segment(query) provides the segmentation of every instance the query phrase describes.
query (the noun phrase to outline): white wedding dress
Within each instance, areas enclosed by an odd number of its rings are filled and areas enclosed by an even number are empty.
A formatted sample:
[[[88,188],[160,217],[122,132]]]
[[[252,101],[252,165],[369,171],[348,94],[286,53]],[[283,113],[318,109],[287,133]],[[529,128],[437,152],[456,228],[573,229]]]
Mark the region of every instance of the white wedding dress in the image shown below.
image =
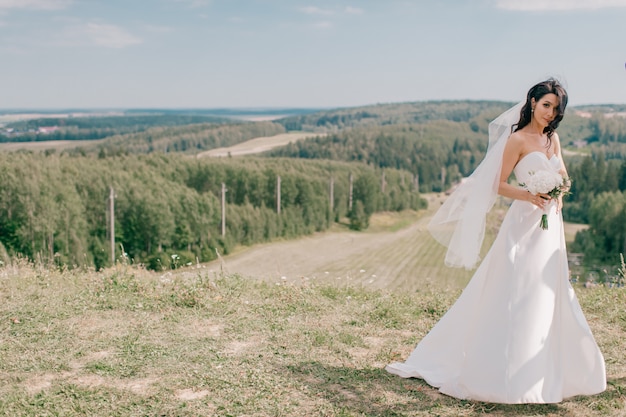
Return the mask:
[[[392,363],[385,368],[390,372],[404,378],[421,378],[445,394],[458,398],[498,403],[554,403],[571,396],[596,394],[606,390],[606,380],[604,360],[595,341],[570,284],[562,218],[554,202],[544,209],[548,214],[548,230],[542,230],[539,225],[543,211],[528,202],[515,199],[506,215],[494,243],[462,294],[452,307],[422,340],[404,363]],[[549,159],[544,153],[536,151],[525,156],[514,169],[517,180],[524,183],[530,172],[545,169],[558,169],[560,163],[556,155]]]

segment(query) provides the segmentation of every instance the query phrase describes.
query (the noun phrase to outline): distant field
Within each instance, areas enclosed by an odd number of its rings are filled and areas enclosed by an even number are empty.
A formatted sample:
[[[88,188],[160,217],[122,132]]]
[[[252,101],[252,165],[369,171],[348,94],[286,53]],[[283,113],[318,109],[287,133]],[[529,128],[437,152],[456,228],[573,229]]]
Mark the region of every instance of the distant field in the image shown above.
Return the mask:
[[[325,136],[325,133],[298,132],[286,133],[268,137],[263,137],[255,138],[245,142],[229,147],[219,148],[199,153],[197,157],[218,157],[239,156],[264,152],[276,147],[283,146],[293,142],[307,138],[321,136]]]
[[[60,150],[85,146],[93,146],[106,138],[101,140],[90,140],[68,141],[47,141],[25,142],[18,142],[0,143],[0,151],[7,151],[28,150],[33,151]]]
[[[307,138],[327,135],[324,133],[299,132],[295,133],[286,133],[273,136],[255,138],[231,147],[219,148],[199,153],[197,157],[217,157],[238,156],[255,154],[267,151],[273,148],[286,145],[290,143]],[[0,143],[0,151],[5,151],[28,150],[32,151],[59,150],[84,146],[92,146],[107,139],[96,140],[72,141],[49,141]]]
[[[299,132],[297,133],[288,133],[267,137],[263,137],[255,138],[231,147],[221,148],[211,150],[199,153],[197,157],[225,157],[229,155],[234,156],[239,156],[259,153],[264,152],[276,147],[285,145],[305,138],[326,135],[307,132]],[[0,151],[7,151],[28,150],[32,151],[59,150],[84,146],[92,146],[107,139],[96,140],[72,141],[49,141],[0,143]]]
[[[9,123],[19,121],[35,119],[44,118],[60,118],[77,117],[84,116],[84,114],[55,113],[12,113],[4,114],[0,113],[0,126]]]
[[[123,112],[117,111],[94,112],[86,111],[82,112],[49,112],[51,113],[43,112],[5,113],[0,112],[0,127],[13,122],[37,119],[63,119],[85,117],[121,116],[123,115]]]
[[[582,230],[585,230],[589,228],[589,226],[585,224],[569,223],[565,222],[564,227],[565,238],[568,243],[573,242],[575,237],[576,233]]]

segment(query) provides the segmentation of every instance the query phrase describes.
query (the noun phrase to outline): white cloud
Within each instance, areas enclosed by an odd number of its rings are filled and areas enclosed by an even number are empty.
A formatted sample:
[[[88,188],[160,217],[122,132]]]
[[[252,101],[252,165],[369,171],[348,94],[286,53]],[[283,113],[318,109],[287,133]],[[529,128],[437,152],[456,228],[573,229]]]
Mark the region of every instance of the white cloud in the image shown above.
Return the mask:
[[[364,13],[363,9],[357,7],[347,6],[343,8],[333,8],[335,9],[322,8],[315,6],[308,6],[304,7],[300,7],[300,11],[306,14],[312,15],[329,16],[335,16],[342,13],[355,15]]]
[[[74,0],[0,0],[0,10],[17,9],[44,10],[57,10],[67,8]]]
[[[92,45],[109,48],[113,48],[117,49],[143,43],[143,40],[133,35],[121,27],[109,24],[91,22],[85,24],[77,25],[69,27],[65,30],[60,43],[61,46]]]
[[[143,28],[147,31],[155,33],[169,33],[174,31],[173,27],[165,26],[153,25],[149,24],[145,24],[144,23]]]
[[[530,11],[543,11],[566,10],[584,10],[605,8],[626,7],[626,0],[527,0],[523,1],[519,0],[496,0],[496,7],[507,10]]]
[[[314,23],[312,26],[317,29],[321,29],[323,30],[328,29],[332,27],[332,23],[328,21],[321,21]]]
[[[183,3],[187,5],[188,7],[193,8],[200,8],[205,7],[211,4],[211,0],[172,0],[178,3]]]
[[[124,29],[114,25],[94,23],[88,23],[85,27],[85,32],[96,45],[111,48],[121,48],[142,43],[141,39],[136,37],[125,30]]]
[[[326,9],[322,9],[318,7],[314,6],[305,6],[307,7],[303,7],[299,10],[307,14],[320,15],[333,15],[334,11]]]
[[[364,12],[364,10],[359,8],[348,6],[347,6],[344,11],[348,14],[363,14]]]
[[[74,18],[61,17],[49,20],[61,24],[60,29],[45,28],[41,31],[34,31],[3,39],[2,46],[6,52],[11,45],[11,52],[31,53],[42,48],[66,48],[92,46],[106,48],[119,49],[144,43],[143,39],[119,26],[98,21],[85,22]],[[140,25],[140,27],[144,32],[161,33],[169,32],[173,29],[163,26]],[[4,21],[0,20],[0,24]]]

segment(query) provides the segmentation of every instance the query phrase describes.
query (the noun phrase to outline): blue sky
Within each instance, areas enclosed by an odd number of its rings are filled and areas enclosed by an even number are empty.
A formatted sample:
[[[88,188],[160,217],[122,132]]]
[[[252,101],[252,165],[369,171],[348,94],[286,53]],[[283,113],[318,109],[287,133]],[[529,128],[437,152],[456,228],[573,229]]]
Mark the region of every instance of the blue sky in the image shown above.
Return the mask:
[[[31,109],[90,108],[343,107],[381,103],[446,99],[487,99],[519,101],[533,83],[553,75],[561,79],[568,88],[571,104],[626,103],[626,0],[355,0],[351,1],[245,0],[0,0],[0,109],[19,108]]]

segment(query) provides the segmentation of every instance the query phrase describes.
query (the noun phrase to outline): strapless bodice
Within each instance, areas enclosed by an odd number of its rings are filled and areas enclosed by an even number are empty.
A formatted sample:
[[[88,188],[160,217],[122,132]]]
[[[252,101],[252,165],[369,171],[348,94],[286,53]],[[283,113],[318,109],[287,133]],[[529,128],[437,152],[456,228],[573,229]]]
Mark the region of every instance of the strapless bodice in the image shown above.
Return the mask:
[[[541,170],[558,171],[560,167],[560,160],[555,154],[549,159],[546,154],[540,151],[532,151],[523,157],[517,164],[514,169],[515,176],[518,182],[525,182],[530,176],[534,172]]]

